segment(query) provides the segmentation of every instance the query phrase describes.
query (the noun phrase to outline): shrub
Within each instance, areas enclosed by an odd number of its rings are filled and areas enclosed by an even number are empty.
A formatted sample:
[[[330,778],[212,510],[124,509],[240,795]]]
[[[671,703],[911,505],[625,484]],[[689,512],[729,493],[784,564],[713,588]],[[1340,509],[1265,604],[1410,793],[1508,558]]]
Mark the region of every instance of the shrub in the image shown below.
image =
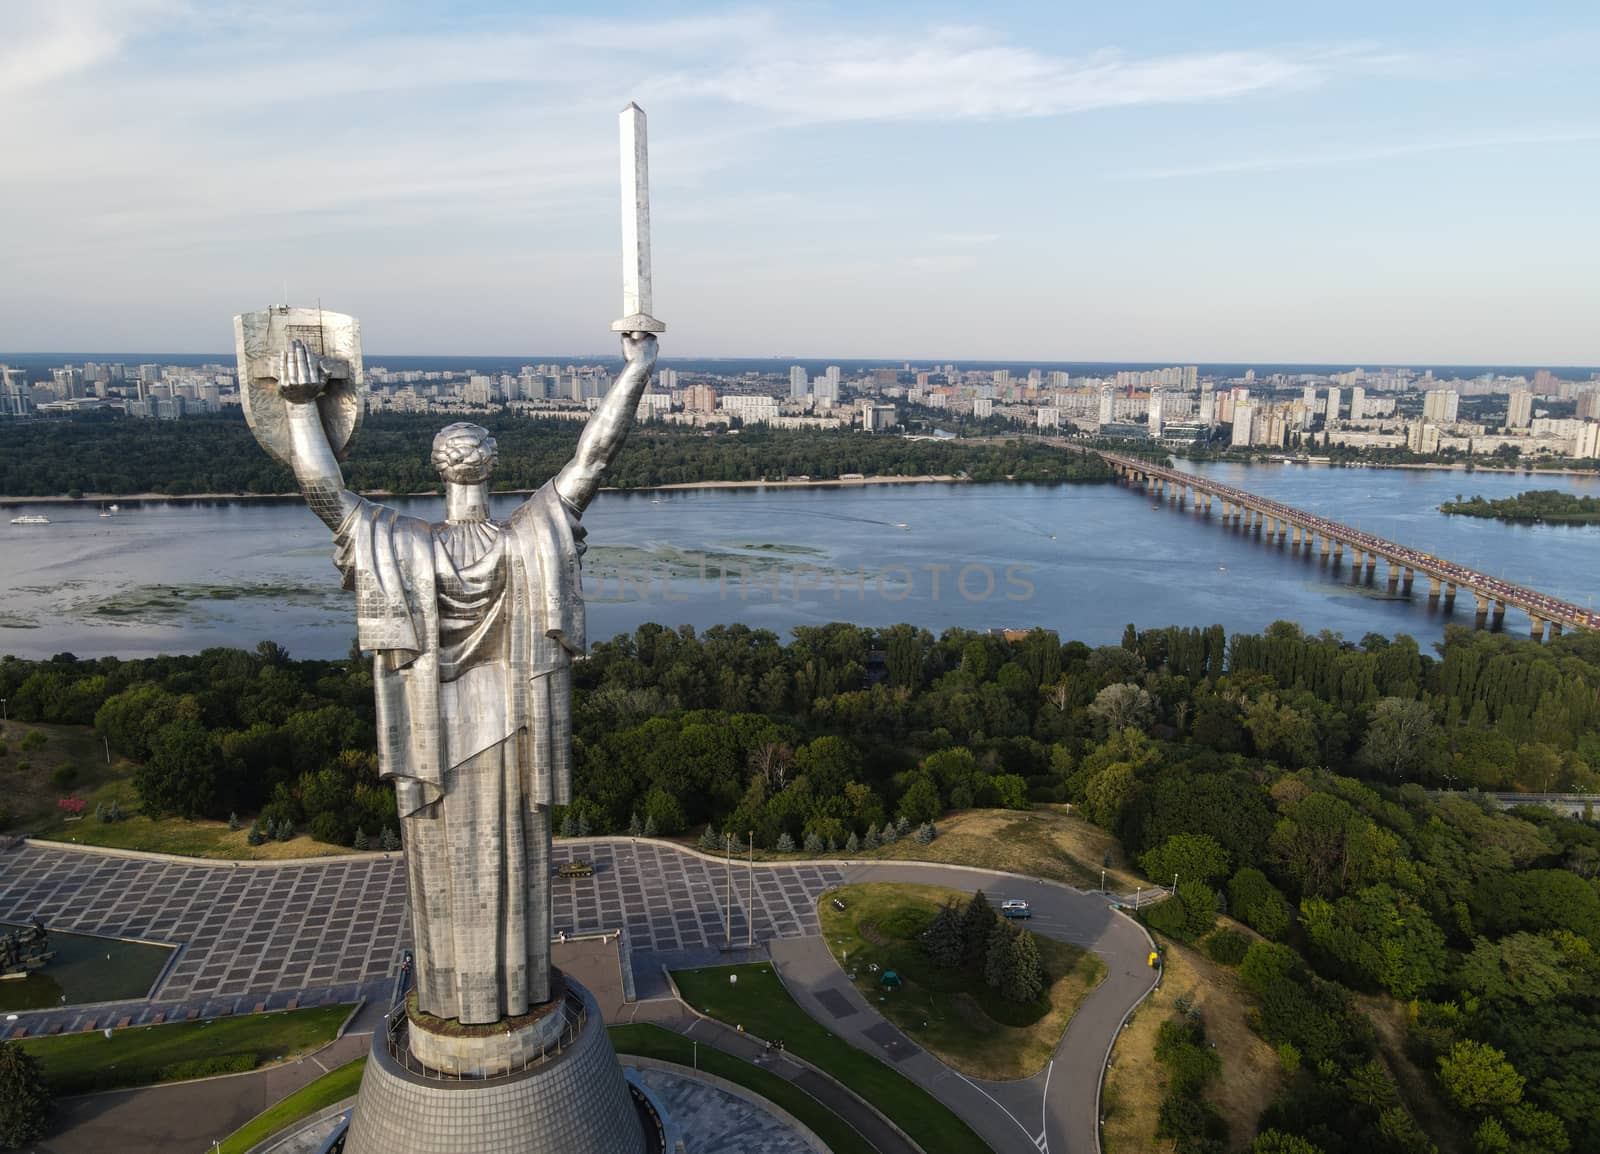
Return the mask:
[[[238,831],[241,827],[241,822],[236,812],[230,812],[227,822],[227,828],[231,831]]]
[[[264,843],[266,836],[263,832],[259,821],[252,824],[247,834],[247,844],[251,846],[258,846]]]
[[[16,763],[16,769],[20,772],[26,773],[32,768],[30,759],[19,758]]]
[[[642,836],[650,838],[654,838],[659,836],[659,828],[656,816],[653,812],[646,815],[642,831]]]
[[[1302,969],[1303,963],[1298,954],[1289,947],[1265,942],[1255,942],[1250,944],[1240,965],[1240,977],[1246,986],[1259,995],[1263,993],[1277,980],[1293,976]]]
[[[883,826],[879,836],[881,845],[889,845],[894,843],[899,837],[899,832],[892,822],[886,821]]]
[[[50,782],[52,787],[59,790],[68,790],[77,784],[80,775],[77,766],[70,762],[63,762],[50,772]]]
[[[1212,960],[1224,965],[1235,966],[1242,962],[1250,945],[1250,940],[1244,933],[1228,928],[1224,928],[1216,931],[1204,940],[1204,950]]]
[[[814,855],[824,852],[824,844],[820,836],[814,832],[810,832],[805,835],[803,844],[804,852]]]
[[[784,853],[792,853],[796,851],[796,846],[793,838],[789,833],[785,832],[780,835],[777,841],[775,848],[777,852]]]
[[[380,848],[385,851],[396,851],[400,849],[402,844],[400,836],[393,828],[385,826],[380,836]]]
[[[316,815],[310,823],[309,832],[313,839],[326,844],[343,845],[349,840],[345,824],[337,815],[327,812],[323,812]]]
[[[253,1053],[222,1055],[176,1062],[160,1068],[157,1080],[162,1082],[187,1080],[223,1074],[240,1073],[254,1069],[259,1064],[259,1056]]]
[[[857,854],[860,850],[861,846],[860,841],[856,833],[852,831],[849,836],[845,844],[845,852],[852,855]]]
[[[43,747],[47,740],[42,732],[34,730],[24,734],[19,743],[19,749],[23,752],[33,752]]]
[[[352,841],[352,848],[358,851],[367,851],[370,847],[370,843],[367,835],[363,829],[358,828]]]
[[[87,803],[82,799],[74,797],[58,799],[57,806],[68,815],[75,817],[80,816],[87,807]]]
[[[281,842],[292,840],[295,836],[295,830],[293,822],[286,818],[279,822],[274,832],[275,839]]]

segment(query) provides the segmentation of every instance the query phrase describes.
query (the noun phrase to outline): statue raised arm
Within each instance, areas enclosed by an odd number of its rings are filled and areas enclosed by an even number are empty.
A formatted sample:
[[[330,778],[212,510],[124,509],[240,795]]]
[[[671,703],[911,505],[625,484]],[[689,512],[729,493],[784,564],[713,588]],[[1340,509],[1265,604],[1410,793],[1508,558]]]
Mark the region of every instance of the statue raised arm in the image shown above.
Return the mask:
[[[622,345],[626,365],[618,379],[586,424],[573,457],[560,471],[554,480],[556,491],[569,506],[580,513],[592,499],[599,486],[604,473],[616,456],[625,440],[639,402],[657,357],[657,340],[651,333],[623,334]]]
[[[362,499],[345,488],[342,471],[330,443],[316,404],[329,380],[318,356],[312,355],[301,340],[294,340],[282,353],[277,380],[279,393],[285,401],[290,462],[301,491],[312,511],[335,532]]]

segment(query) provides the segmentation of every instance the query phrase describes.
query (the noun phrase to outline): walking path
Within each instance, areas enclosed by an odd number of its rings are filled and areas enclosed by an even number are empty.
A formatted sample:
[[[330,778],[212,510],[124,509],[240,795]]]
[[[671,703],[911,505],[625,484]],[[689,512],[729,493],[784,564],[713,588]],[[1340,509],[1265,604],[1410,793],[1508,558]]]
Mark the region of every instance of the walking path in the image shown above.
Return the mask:
[[[851,1126],[881,1154],[918,1154],[918,1148],[866,1103],[832,1077],[783,1053],[768,1053],[766,1041],[695,1013],[676,998],[667,997],[634,1004],[623,1021],[655,1024],[763,1068],[802,1089]]]

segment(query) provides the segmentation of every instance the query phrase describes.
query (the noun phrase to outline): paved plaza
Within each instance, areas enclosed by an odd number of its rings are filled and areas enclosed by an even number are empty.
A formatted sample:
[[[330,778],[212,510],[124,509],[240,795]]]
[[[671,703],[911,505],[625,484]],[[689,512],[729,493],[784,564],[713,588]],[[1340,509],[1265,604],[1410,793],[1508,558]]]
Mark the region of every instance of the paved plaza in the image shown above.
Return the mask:
[[[24,1013],[14,1022],[0,1022],[0,1037],[153,1022],[385,996],[410,937],[402,862],[398,854],[351,856],[285,864],[185,862],[90,852],[32,841],[0,854],[0,921],[40,916],[53,928],[176,945],[178,952],[147,1001]],[[595,864],[593,877],[553,880],[554,931],[571,935],[625,931],[636,977],[647,990],[655,989],[662,960],[709,959],[726,945],[741,946],[753,932],[754,941],[817,932],[815,897],[844,876],[827,865],[757,866],[713,862],[667,845],[620,838],[557,843],[556,864],[580,857]],[[732,919],[724,918],[731,883]]]

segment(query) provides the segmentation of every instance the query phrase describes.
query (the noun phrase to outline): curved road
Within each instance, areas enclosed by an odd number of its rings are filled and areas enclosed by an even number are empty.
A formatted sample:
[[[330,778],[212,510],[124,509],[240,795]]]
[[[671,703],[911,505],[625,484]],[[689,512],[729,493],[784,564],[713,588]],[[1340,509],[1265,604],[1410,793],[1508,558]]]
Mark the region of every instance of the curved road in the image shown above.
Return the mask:
[[[1160,974],[1146,965],[1151,941],[1141,926],[1111,908],[1103,898],[1056,883],[971,868],[909,863],[855,863],[845,868],[845,883],[893,882],[935,885],[968,892],[981,889],[996,903],[1010,897],[1026,898],[1033,908],[1032,931],[1094,951],[1108,967],[1104,981],[1084,999],[1045,1070],[1030,1078],[1004,1083],[971,1079],[943,1064],[899,1033],[855,990],[819,936],[778,939],[768,943],[774,963],[790,992],[813,1017],[860,1048],[883,1059],[956,1110],[1000,1154],[1096,1154],[1098,1150],[1099,1085],[1106,1058],[1125,1017],[1155,986]]]

